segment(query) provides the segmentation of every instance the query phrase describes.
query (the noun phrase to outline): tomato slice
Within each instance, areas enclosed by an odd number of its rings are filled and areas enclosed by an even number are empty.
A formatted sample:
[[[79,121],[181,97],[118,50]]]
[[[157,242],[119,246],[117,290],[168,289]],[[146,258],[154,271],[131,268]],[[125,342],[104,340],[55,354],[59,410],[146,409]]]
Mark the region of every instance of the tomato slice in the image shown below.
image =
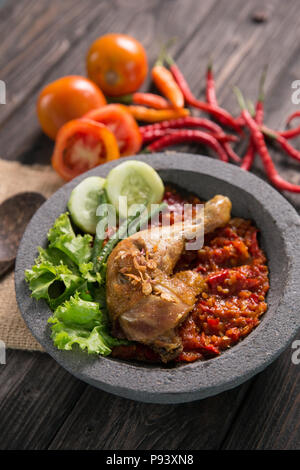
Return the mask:
[[[127,111],[125,107],[119,104],[110,104],[98,109],[92,110],[86,114],[84,117],[105,125],[113,132],[117,140],[121,157],[135,154],[140,150],[142,143],[142,137],[137,123],[133,116]]]
[[[103,124],[87,119],[75,119],[62,126],[57,135],[54,151],[52,157],[52,166],[62,178],[68,181],[80,174],[94,167],[111,160],[118,159],[120,155],[117,142],[113,133]]]

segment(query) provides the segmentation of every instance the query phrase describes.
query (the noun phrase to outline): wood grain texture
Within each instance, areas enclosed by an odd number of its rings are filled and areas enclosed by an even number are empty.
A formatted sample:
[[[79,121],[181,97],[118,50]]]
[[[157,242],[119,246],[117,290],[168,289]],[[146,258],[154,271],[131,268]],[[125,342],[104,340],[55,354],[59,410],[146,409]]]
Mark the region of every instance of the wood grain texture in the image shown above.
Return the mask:
[[[178,37],[170,51],[184,72],[191,87],[197,96],[203,96],[205,70],[209,59],[213,58],[218,98],[221,104],[235,113],[240,113],[230,87],[237,83],[248,97],[255,101],[260,73],[265,63],[269,63],[266,91],[266,122],[272,127],[284,126],[284,117],[297,107],[291,103],[291,82],[300,77],[299,31],[300,23],[298,0],[279,1],[207,0],[126,0],[126,7],[123,0],[72,0],[58,1],[9,0],[1,9],[0,78],[6,81],[8,103],[0,108],[1,157],[30,163],[37,162],[48,163],[54,144],[41,133],[35,116],[35,103],[39,90],[47,83],[63,75],[85,73],[85,54],[92,41],[101,34],[113,31],[130,34],[142,42],[147,51],[150,65],[155,61],[161,44],[171,37]],[[6,366],[0,366],[0,449],[212,449],[299,448],[299,367],[291,364],[292,349],[289,349],[269,368],[251,381],[235,389],[202,401],[180,405],[153,405],[137,403],[110,395],[90,387],[71,376],[45,354],[9,351]],[[300,183],[299,166],[273,147],[272,154],[281,173],[291,181]],[[267,21],[259,24],[252,21],[253,12],[264,9],[267,14]],[[199,146],[182,146],[175,148],[200,153],[208,153]],[[284,195],[300,210],[300,195]],[[257,159],[254,172],[264,178],[261,164]],[[142,89],[152,87],[149,78]],[[242,154],[245,144],[236,148]]]
[[[299,365],[294,365],[291,360],[294,349],[290,348],[263,373],[262,372],[252,384],[246,396],[238,414],[222,446],[225,449],[279,449],[284,450],[289,449],[300,450],[300,390]]]
[[[8,351],[5,365],[0,365],[0,449],[40,449],[47,448],[53,437],[68,415],[83,391],[87,386],[73,377],[63,369],[52,359],[46,354],[21,351]]]
[[[15,7],[10,17],[10,21],[6,21],[1,24],[4,40],[0,46],[0,60],[1,78],[7,83],[7,105],[1,108],[0,121],[2,123],[23,104],[30,93],[37,88],[42,80],[47,78],[48,71],[64,56],[68,53],[73,45],[84,36],[91,23],[95,22],[95,17],[102,17],[104,2],[95,2],[88,0],[84,2],[77,0],[67,0],[63,2],[55,0],[48,4],[43,1],[25,0],[20,2],[15,2]]]
[[[109,395],[92,388],[87,389],[51,444],[49,449],[72,449],[76,440],[76,449],[118,449],[122,450],[143,449],[169,450],[174,449],[217,449],[220,445],[226,434],[237,409],[247,391],[249,382],[240,387],[211,398],[196,402],[178,405],[162,405],[138,403]]]

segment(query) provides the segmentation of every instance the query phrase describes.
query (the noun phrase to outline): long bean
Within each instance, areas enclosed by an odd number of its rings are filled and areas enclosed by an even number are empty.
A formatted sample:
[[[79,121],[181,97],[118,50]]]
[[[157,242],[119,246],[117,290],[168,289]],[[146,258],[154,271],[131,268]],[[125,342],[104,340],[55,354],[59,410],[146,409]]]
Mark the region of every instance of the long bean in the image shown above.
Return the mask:
[[[129,225],[134,219],[138,217],[137,215],[129,217],[120,225],[119,229],[109,238],[109,239],[105,246],[101,249],[100,253],[97,254],[96,267],[97,271],[101,271],[101,269],[107,260],[109,255],[117,243],[127,234]]]
[[[129,217],[121,224],[119,228],[114,234],[108,241],[99,254],[97,258],[97,270],[101,271],[109,256],[113,249],[118,243],[121,240],[129,233],[131,235],[136,232],[151,218],[166,207],[166,203],[162,203],[149,213],[145,215],[138,214]]]
[[[150,211],[150,214],[147,213],[139,217],[131,223],[128,229],[129,235],[133,235],[132,234],[137,232],[147,223],[149,219],[151,220],[155,215],[161,212],[166,208],[169,206],[165,203],[161,203]]]
[[[101,250],[104,242],[104,238],[99,238],[96,230],[96,235],[95,235],[92,253],[92,260],[94,268],[94,272],[96,270],[97,262],[97,258],[98,254]],[[108,200],[107,195],[105,190],[102,190],[99,200],[99,206],[108,203]],[[104,227],[106,231],[108,224],[108,213],[107,213],[97,219],[97,223],[104,219]]]

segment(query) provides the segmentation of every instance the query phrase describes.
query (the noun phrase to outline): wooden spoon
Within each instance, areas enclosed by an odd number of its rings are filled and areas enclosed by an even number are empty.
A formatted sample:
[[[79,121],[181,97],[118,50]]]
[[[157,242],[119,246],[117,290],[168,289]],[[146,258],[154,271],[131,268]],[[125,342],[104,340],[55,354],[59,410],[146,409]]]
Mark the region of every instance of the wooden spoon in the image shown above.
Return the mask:
[[[24,192],[23,193],[19,193],[7,199],[0,204],[0,276],[13,267],[19,244],[26,227],[36,210],[42,205],[46,198],[38,192]]]

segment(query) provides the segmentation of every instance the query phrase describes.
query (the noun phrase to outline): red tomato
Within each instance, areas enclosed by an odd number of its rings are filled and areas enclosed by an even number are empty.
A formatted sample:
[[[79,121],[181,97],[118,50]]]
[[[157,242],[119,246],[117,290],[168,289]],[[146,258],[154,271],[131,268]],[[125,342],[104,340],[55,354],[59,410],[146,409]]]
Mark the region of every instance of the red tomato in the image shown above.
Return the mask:
[[[37,106],[37,112],[39,121],[43,130],[50,138],[55,139],[59,128],[68,121],[78,118],[92,109],[98,108],[106,104],[106,100],[102,92],[92,81],[80,76],[65,76],[45,86],[38,97]]]
[[[68,122],[62,126],[57,135],[54,151],[52,157],[52,163],[53,167],[61,177],[67,181],[88,170],[105,162],[119,158],[119,153],[117,141],[112,132],[105,125],[86,119],[77,119]]]
[[[116,104],[111,104],[89,112],[84,117],[101,123],[107,126],[112,131],[116,138],[118,143],[120,154],[122,156],[132,155],[137,153],[140,149],[142,144],[142,137],[138,126],[135,120],[129,112],[122,105]]]
[[[141,85],[145,79],[148,69],[147,59],[145,51],[142,45],[136,40],[129,36],[121,34],[107,34],[97,39],[91,46],[87,55],[87,71],[89,78],[95,82],[103,91],[106,94],[112,96],[118,96],[136,91]]]

